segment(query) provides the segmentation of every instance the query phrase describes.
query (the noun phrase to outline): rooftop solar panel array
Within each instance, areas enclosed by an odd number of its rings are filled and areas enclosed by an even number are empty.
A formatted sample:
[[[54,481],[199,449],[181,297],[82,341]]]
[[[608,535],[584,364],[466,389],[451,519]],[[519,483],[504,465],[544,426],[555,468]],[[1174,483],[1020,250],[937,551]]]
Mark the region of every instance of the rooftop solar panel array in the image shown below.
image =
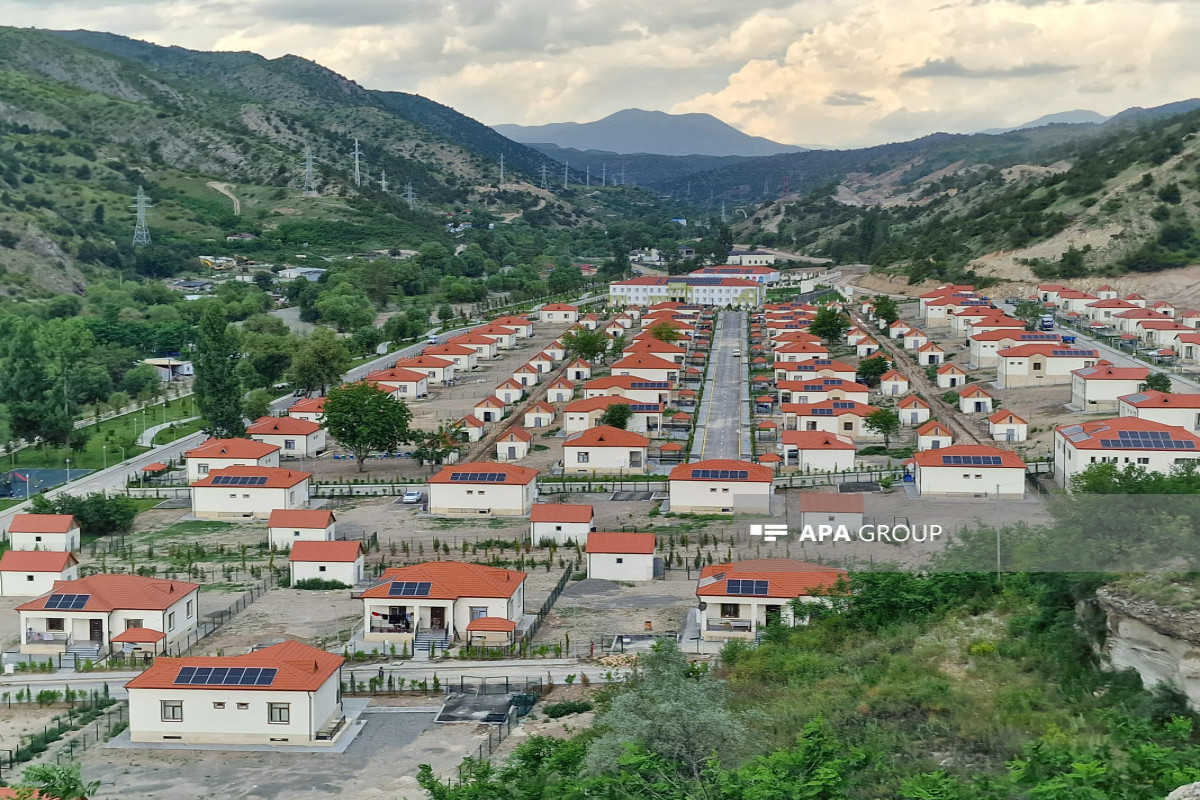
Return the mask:
[[[841,401],[837,401],[833,402],[833,409],[853,409],[855,406],[855,402]]]
[[[212,485],[241,486],[257,486],[266,485],[268,478],[265,476],[240,476],[218,475],[213,477]]]
[[[1061,350],[1052,350],[1051,352],[1053,356],[1064,357],[1086,357],[1096,355],[1095,351],[1090,350],[1072,349],[1065,349]]]
[[[181,667],[174,683],[178,685],[265,686],[272,686],[278,671],[274,668]]]
[[[1142,402],[1148,399],[1147,395],[1143,393],[1136,393],[1125,398],[1127,402],[1134,403]]]
[[[1173,439],[1169,431],[1118,431],[1118,439],[1108,439],[1100,440],[1101,446],[1105,448],[1134,449],[1164,449],[1195,450],[1195,442]]]
[[[389,596],[425,597],[429,595],[432,586],[431,582],[393,581],[389,588]]]
[[[635,381],[631,383],[631,388],[638,389],[666,389],[670,387],[669,382],[651,381]]]
[[[748,471],[744,470],[724,470],[694,469],[691,474],[693,478],[698,479],[731,480],[744,480],[748,478]]]
[[[942,456],[942,465],[961,465],[984,466],[1001,466],[1003,459],[999,456],[959,455],[946,455]]]
[[[465,472],[453,472],[450,477],[451,482],[479,482],[500,483],[504,481],[506,477],[505,473]]]
[[[814,416],[834,416],[833,409],[829,408],[814,408],[810,410],[810,414]]]
[[[727,594],[733,595],[767,596],[769,589],[769,581],[761,580],[731,579],[727,581],[726,588]]]
[[[71,610],[78,610],[84,608],[91,596],[87,594],[51,594],[47,599],[44,609]]]

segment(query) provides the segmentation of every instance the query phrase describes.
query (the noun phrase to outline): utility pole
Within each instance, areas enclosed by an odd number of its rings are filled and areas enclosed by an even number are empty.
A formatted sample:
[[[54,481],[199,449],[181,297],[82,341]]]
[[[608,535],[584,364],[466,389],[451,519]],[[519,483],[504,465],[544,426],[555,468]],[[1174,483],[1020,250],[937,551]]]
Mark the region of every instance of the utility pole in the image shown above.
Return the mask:
[[[386,177],[386,170],[381,170],[381,176],[380,183],[381,191],[385,193],[388,191],[388,183]]]
[[[500,166],[500,174],[498,184],[501,189],[504,182],[505,164],[505,155],[502,153],[500,157],[499,168]]]
[[[360,187],[362,182],[361,167],[361,159],[362,153],[359,146],[359,141],[356,137],[354,140],[354,149],[352,154],[354,159],[354,182],[356,187]]]
[[[319,194],[316,187],[314,164],[314,159],[311,147],[306,145],[305,152],[305,165],[304,182],[302,192],[303,196],[311,197],[315,197]]]
[[[415,210],[415,205],[416,203],[411,182],[405,184],[405,192],[404,197],[410,211]]]
[[[151,239],[147,224],[147,210],[151,207],[143,188],[139,186],[133,207],[136,211],[136,222],[133,237],[133,246],[150,245]]]

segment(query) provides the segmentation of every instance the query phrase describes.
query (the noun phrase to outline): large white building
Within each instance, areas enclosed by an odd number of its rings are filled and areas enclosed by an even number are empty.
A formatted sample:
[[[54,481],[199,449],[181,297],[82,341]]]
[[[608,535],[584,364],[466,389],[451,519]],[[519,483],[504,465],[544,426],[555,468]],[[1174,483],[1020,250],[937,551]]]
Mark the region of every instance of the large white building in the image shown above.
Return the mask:
[[[199,519],[244,518],[249,517],[267,519],[275,511],[281,509],[302,509],[308,506],[311,474],[292,469],[243,466],[235,466],[208,472],[207,476],[191,483],[193,515]]]
[[[537,496],[537,470],[510,464],[490,462],[468,462],[443,468],[429,480],[429,513],[450,516],[523,516],[528,514]]]
[[[677,466],[669,474],[669,502],[671,511],[677,513],[770,514],[770,502],[773,491],[773,470],[769,467],[742,461],[725,459],[711,459]]]
[[[847,577],[846,570],[784,558],[766,558],[704,566],[701,571],[697,591],[701,637],[707,641],[755,637],[759,630],[772,623],[789,627],[808,623],[808,615],[795,614],[793,603],[828,603],[822,595]]]
[[[287,641],[244,655],[212,657],[160,658],[144,672],[128,682],[130,739],[135,742],[171,742],[201,744],[226,744],[331,745],[344,728],[340,670],[344,658],[299,642]]]
[[[1055,482],[1064,488],[1069,488],[1073,477],[1095,463],[1111,463],[1119,466],[1136,465],[1152,472],[1168,473],[1172,468],[1200,458],[1200,439],[1191,430],[1131,416],[1057,427],[1054,437]]]
[[[1013,452],[985,445],[960,445],[917,452],[911,460],[917,492],[923,497],[942,496],[982,497],[1008,499],[1022,498],[1024,494],[1026,467],[1023,461]]]
[[[765,299],[765,286],[757,281],[734,277],[702,276],[686,276],[652,277],[648,276],[613,282],[609,286],[609,306],[647,306],[662,302],[676,301],[710,307],[717,306],[760,307]]]

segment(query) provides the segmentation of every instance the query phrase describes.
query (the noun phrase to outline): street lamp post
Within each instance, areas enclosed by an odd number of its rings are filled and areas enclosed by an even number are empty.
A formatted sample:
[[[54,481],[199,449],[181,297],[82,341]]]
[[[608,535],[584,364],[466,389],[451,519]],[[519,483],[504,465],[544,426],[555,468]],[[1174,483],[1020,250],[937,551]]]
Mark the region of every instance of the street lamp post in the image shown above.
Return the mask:
[[[105,443],[102,447],[103,469],[107,469],[107,446]]]
[[[70,469],[71,461],[69,458],[65,460],[66,462],[66,482],[70,483]]]

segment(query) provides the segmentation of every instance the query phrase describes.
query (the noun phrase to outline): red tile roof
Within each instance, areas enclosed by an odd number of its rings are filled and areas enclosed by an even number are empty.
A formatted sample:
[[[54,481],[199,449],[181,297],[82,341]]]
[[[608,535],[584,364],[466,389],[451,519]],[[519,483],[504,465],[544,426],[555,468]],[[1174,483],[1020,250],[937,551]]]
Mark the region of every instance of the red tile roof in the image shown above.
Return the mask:
[[[116,643],[152,643],[161,641],[166,638],[166,634],[160,631],[148,628],[140,627],[128,628],[115,636],[111,637],[110,641]]]
[[[228,484],[214,483],[214,479],[220,476],[245,477],[264,477],[267,481],[254,485],[237,485],[237,490],[290,488],[312,478],[311,473],[282,468],[247,466],[231,466],[225,468],[211,471],[202,479],[191,483],[191,487],[205,487],[220,486],[225,489]]]
[[[241,438],[221,439],[213,438],[192,449],[185,452],[185,458],[250,459],[258,460],[280,450],[279,446]]]
[[[594,516],[594,510],[591,505],[558,503],[536,503],[531,506],[530,522],[556,522],[579,523],[590,523]]]
[[[474,619],[469,622],[467,627],[467,631],[512,632],[516,630],[516,622],[502,617],[492,617],[486,616]]]
[[[9,532],[42,534],[51,533],[67,533],[80,526],[72,515],[19,513],[14,515],[11,520],[8,528]]]
[[[276,509],[271,512],[268,521],[268,528],[315,529],[325,529],[337,520],[331,511],[323,509]]]
[[[1184,428],[1135,417],[1119,417],[1111,419],[1094,421],[1075,425],[1059,426],[1055,431],[1056,435],[1066,439],[1068,445],[1078,449],[1113,451],[1114,450],[1161,450],[1179,453],[1182,449],[1169,446],[1153,446],[1132,443],[1116,447],[1104,447],[1102,441],[1119,441],[1119,431],[1144,431],[1168,433],[1173,441],[1192,442],[1192,447],[1189,452],[1200,451],[1200,438]]]
[[[383,370],[376,370],[367,374],[365,380],[378,383],[414,383],[428,380],[427,374],[404,368],[394,368]]]
[[[430,369],[440,369],[453,366],[454,362],[452,360],[423,355],[421,356],[401,359],[396,362],[396,367],[401,368],[416,367]]]
[[[1027,424],[1026,421],[1011,411],[1000,409],[987,418],[990,423],[997,424],[1005,423],[1016,424]]]
[[[705,566],[701,571],[697,595],[702,597],[719,596],[728,596],[727,580],[764,580],[768,582],[767,598],[793,598],[810,595],[814,590],[830,588],[847,575],[846,570],[785,558],[767,558]]]
[[[700,481],[716,480],[711,478],[705,478],[693,477],[693,470],[725,470],[744,471],[748,472],[748,477],[745,482],[770,482],[774,474],[770,468],[744,461],[729,459],[710,459],[675,466],[669,475],[669,480]]]
[[[189,594],[199,589],[199,584],[133,575],[99,573],[69,581],[56,581],[50,593],[17,607],[17,610],[45,610],[46,599],[52,594],[76,594],[89,596],[86,605],[77,611],[87,612],[100,611],[108,612],[118,609],[149,610],[165,610]]]
[[[541,311],[579,311],[576,306],[563,303],[552,303],[542,306]]]
[[[494,395],[486,398],[476,403],[475,408],[505,408],[506,404],[499,398]]]
[[[801,450],[847,450],[854,451],[856,447],[853,442],[848,441],[834,434],[817,431],[799,431],[785,430],[782,434],[782,444],[794,446]]]
[[[978,384],[969,384],[958,391],[960,398],[983,397],[992,398],[992,396]]]
[[[1001,458],[1001,465],[989,465],[971,464],[971,468],[1025,468],[1025,464],[1015,453],[990,446],[961,444],[944,448],[920,451],[915,454],[913,459],[918,465],[923,467],[960,469],[961,465],[950,465],[945,463],[943,456],[995,456]]]
[[[898,407],[903,408],[917,407],[920,408],[930,408],[929,404],[921,398],[914,395],[909,395],[898,402]]]
[[[392,568],[385,571],[375,583],[360,595],[364,598],[390,598],[389,590],[392,582],[427,582],[432,583],[428,597],[432,599],[457,599],[461,597],[511,597],[518,589],[526,577],[526,573],[512,570],[456,561],[435,561],[404,567]]]
[[[356,561],[364,552],[361,542],[355,541],[299,541],[293,543],[289,556],[289,562],[341,562],[350,563]]]
[[[799,507],[802,512],[857,513],[863,513],[865,506],[865,502],[863,494],[832,492],[800,492],[799,497]]]
[[[587,535],[586,552],[600,554],[651,554],[655,551],[656,537],[654,533],[620,532],[592,532]]]
[[[831,410],[831,414],[822,416],[840,417],[846,415],[852,415],[863,417],[880,410],[876,407],[854,401],[826,400],[821,402],[808,404],[802,403],[785,403],[781,405],[781,410],[786,414],[794,414],[798,416],[815,416],[814,411],[818,409],[823,410]]]
[[[499,441],[506,441],[517,440],[527,442],[532,440],[532,435],[522,427],[514,425],[502,434]]]
[[[1130,380],[1143,381],[1149,376],[1149,368],[1136,366],[1132,367],[1116,367],[1107,362],[1101,362],[1092,367],[1073,370],[1072,374],[1078,376],[1085,381],[1098,380]]]
[[[935,420],[930,420],[925,423],[916,429],[917,434],[923,436],[953,436],[952,431],[945,425]]]
[[[207,686],[185,686],[174,683],[182,667],[196,667],[269,668],[278,670],[271,685],[221,685],[221,691],[299,691],[312,692],[321,688],[327,680],[337,675],[345,659],[341,656],[295,641],[287,641],[258,651],[242,655],[221,657],[201,656],[177,658],[159,657],[152,666],[124,685],[128,689],[169,689],[175,691],[194,689],[208,690]]]
[[[438,356],[447,355],[451,356],[458,355],[470,355],[476,353],[475,348],[470,347],[458,344],[444,344],[446,345],[432,346],[427,347],[422,350],[422,355]]]
[[[320,430],[321,426],[315,422],[292,417],[269,417],[261,417],[247,428],[247,433],[251,435],[299,435],[306,436]]]
[[[505,475],[505,479],[501,482],[488,485],[525,485],[535,480],[539,470],[508,464],[493,462],[465,462],[465,463],[446,466],[428,480],[429,484],[439,484],[464,483],[461,481],[451,481],[451,475],[458,473],[501,473]]]
[[[1136,393],[1123,396],[1118,399],[1128,404],[1140,408],[1162,407],[1167,408],[1200,408],[1200,394],[1186,394],[1164,393],[1156,390],[1146,389]]]
[[[660,413],[663,409],[662,403],[647,403],[620,396],[602,396],[573,401],[564,407],[564,411],[574,413],[590,412],[598,410],[605,410],[613,405],[635,405],[648,407],[654,405],[655,411],[637,411],[633,413]]]
[[[650,355],[644,354],[634,354],[625,357],[612,364],[612,369],[646,369],[678,371],[679,366],[673,362]]]
[[[142,472],[160,472],[169,469],[169,465],[159,462],[154,462],[142,468]]]
[[[60,574],[71,565],[79,563],[77,558],[70,552],[37,550],[29,551],[17,551],[9,550],[0,555],[0,572],[49,572]]]
[[[639,448],[648,447],[651,442],[648,438],[637,433],[605,425],[598,425],[590,428],[564,441],[564,447],[600,447]]]
[[[305,398],[298,401],[288,408],[289,414],[294,413],[323,413],[327,397],[317,397],[315,398]]]

